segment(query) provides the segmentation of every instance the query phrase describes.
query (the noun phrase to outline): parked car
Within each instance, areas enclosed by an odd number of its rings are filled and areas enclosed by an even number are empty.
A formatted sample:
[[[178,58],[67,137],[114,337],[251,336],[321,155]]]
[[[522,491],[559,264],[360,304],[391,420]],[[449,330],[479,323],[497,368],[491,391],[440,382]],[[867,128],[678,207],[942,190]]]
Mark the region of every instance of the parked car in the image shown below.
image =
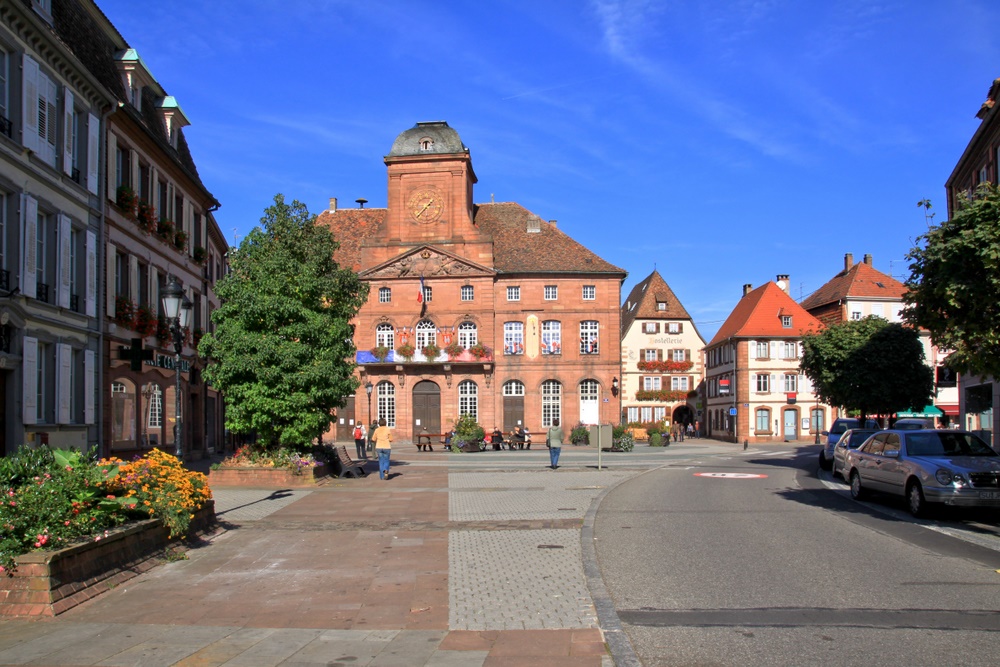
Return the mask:
[[[860,428],[860,420],[856,418],[837,418],[833,423],[829,431],[823,431],[821,435],[826,436],[827,440],[824,449],[820,451],[819,458],[820,467],[825,470],[830,470],[834,448],[842,434],[846,431],[850,429]],[[874,420],[868,419],[864,428],[877,430],[881,427]]]
[[[902,418],[895,421],[892,428],[898,430],[909,430],[934,429],[934,419],[915,418]]]
[[[869,438],[873,435],[880,432],[879,429],[864,429],[856,428],[845,431],[839,438],[830,457],[831,465],[831,473],[834,478],[841,474],[844,470],[848,451],[859,447]]]
[[[892,430],[878,432],[857,449],[847,451],[844,470],[851,487],[851,496],[859,500],[872,490],[905,497],[910,511],[915,517],[924,514],[931,503],[959,506],[1000,507],[1000,456],[981,439],[967,431],[940,429],[914,430]]]

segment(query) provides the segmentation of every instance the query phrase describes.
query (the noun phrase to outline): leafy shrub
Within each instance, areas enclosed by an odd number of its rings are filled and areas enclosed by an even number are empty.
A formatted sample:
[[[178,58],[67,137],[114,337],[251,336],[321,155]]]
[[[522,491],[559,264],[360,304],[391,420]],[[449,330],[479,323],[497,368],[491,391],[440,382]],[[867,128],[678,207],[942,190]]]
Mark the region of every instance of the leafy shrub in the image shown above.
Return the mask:
[[[456,419],[453,427],[455,435],[452,441],[452,445],[453,451],[456,447],[461,448],[465,443],[474,442],[481,442],[485,436],[485,430],[471,415],[465,414]]]
[[[634,439],[626,424],[620,424],[613,427],[613,431],[612,450],[627,452],[634,450]]]
[[[574,444],[589,444],[589,428],[581,423],[578,423],[572,430],[570,436],[570,442]]]
[[[653,432],[649,437],[649,443],[648,443],[650,447],[658,447],[663,446],[662,437],[659,432]]]

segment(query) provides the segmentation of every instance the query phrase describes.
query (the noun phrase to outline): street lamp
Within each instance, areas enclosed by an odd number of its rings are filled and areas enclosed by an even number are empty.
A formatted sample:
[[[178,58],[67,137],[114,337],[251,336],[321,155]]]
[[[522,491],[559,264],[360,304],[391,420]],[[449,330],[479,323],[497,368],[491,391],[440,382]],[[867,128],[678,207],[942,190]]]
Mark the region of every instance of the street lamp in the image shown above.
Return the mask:
[[[369,381],[365,383],[365,388],[368,399],[368,422],[369,428],[371,423],[371,397],[373,389],[373,384]]]
[[[192,303],[185,294],[182,286],[175,276],[170,276],[168,284],[161,290],[161,299],[165,317],[169,325],[172,336],[175,353],[175,372],[176,378],[175,401],[175,454],[179,459],[183,459],[183,421],[181,413],[181,352],[183,348],[185,331],[189,327],[192,313]]]

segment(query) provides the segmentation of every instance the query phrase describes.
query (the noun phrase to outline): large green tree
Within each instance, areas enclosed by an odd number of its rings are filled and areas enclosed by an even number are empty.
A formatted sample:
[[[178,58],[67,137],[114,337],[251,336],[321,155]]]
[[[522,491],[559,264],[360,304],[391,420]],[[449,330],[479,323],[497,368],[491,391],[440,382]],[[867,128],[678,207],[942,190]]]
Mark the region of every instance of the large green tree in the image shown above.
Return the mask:
[[[956,371],[972,375],[1000,377],[1000,189],[989,183],[978,186],[974,195],[959,198],[953,218],[929,229],[917,239],[917,245],[908,255],[911,274],[907,282],[905,319],[913,325],[928,330],[936,346],[952,351],[946,364]]]
[[[332,256],[338,245],[329,229],[315,224],[315,217],[297,200],[288,205],[279,193],[261,219],[261,226],[254,228],[230,254],[230,273],[217,283],[216,291],[223,304],[211,315],[217,330],[204,336],[198,348],[201,355],[212,359],[205,371],[205,378],[226,395],[226,426],[235,433],[257,433],[266,443],[293,446],[305,445],[327,430],[333,419],[333,408],[344,405],[344,398],[355,391],[353,329],[350,322],[367,298],[368,288],[352,270],[339,268]]]
[[[804,351],[800,366],[801,371],[812,381],[815,392],[824,403],[860,411],[862,420],[869,415],[885,415],[926,405],[934,393],[933,369],[926,365],[923,346],[915,329],[874,316],[832,325],[820,333],[805,337],[803,343]]]

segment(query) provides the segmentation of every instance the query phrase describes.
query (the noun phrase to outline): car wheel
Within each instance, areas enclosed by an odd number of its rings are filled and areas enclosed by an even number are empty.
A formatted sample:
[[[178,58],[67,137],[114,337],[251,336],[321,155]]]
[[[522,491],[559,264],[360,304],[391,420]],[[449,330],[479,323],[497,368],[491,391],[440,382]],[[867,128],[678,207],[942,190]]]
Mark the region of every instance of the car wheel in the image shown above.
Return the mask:
[[[825,470],[829,470],[831,466],[831,462],[827,460],[825,455],[825,451],[821,451],[819,455],[819,465],[821,469]]]
[[[921,517],[926,515],[927,511],[927,507],[920,483],[917,481],[913,481],[908,485],[906,494],[908,507],[911,514],[915,517]]]
[[[850,490],[852,498],[856,500],[861,500],[867,496],[867,491],[862,487],[860,475],[856,470],[852,470],[850,474]]]

